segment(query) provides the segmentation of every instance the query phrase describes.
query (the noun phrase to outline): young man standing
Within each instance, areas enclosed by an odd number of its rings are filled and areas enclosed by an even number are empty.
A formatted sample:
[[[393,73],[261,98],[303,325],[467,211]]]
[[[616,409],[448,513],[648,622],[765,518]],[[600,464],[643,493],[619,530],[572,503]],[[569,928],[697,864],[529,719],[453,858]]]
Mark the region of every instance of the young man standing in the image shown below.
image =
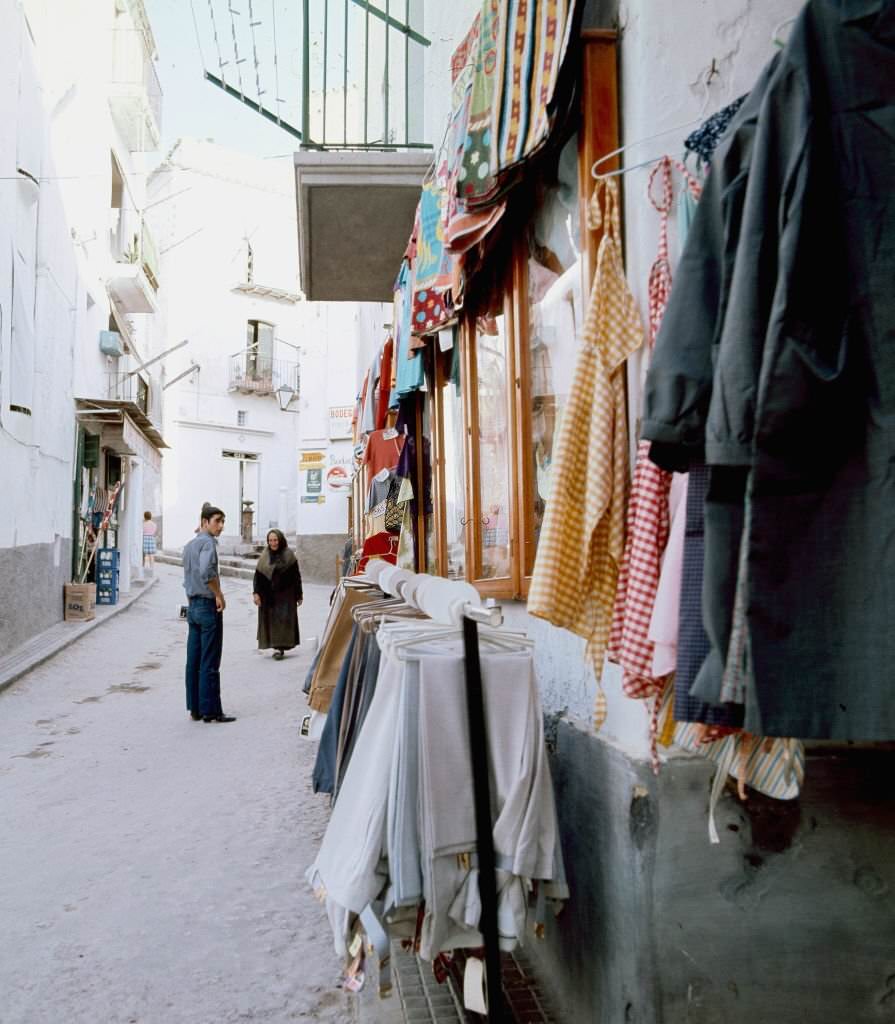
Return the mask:
[[[225,515],[219,508],[207,504],[202,507],[200,529],[195,538],[186,545],[183,552],[184,585],[189,603],[188,614],[189,630],[186,669],[186,703],[192,719],[207,722],[234,722],[236,718],[223,714],[220,692],[220,668],[223,640],[223,614],[226,604],[220,585],[216,539],[224,529]]]

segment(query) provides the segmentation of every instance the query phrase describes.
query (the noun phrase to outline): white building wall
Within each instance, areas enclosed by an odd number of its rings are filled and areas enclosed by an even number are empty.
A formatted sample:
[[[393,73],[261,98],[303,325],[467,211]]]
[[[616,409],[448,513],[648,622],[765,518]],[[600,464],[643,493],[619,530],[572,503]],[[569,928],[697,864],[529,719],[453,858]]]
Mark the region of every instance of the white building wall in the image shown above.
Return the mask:
[[[75,397],[104,398],[107,366],[98,346],[99,331],[108,326],[109,306],[105,284],[110,258],[108,239],[112,150],[116,152],[137,209],[142,203],[143,176],[114,124],[109,105],[112,33],[116,8],[114,0],[95,0],[75,5],[59,0],[0,0],[0,253],[0,480],[7,496],[0,512],[0,621],[0,649],[17,644],[62,617],[62,583],[70,578],[73,525],[73,476],[76,440]],[[128,587],[131,566],[140,564],[139,541],[128,524],[119,533],[119,546],[134,550],[123,566],[122,585]],[[153,350],[152,316],[135,328],[144,358]],[[144,494],[133,494],[132,506],[143,506]],[[32,586],[21,587],[24,569]]]
[[[243,466],[244,497],[257,496],[254,537],[261,541],[271,525],[301,535],[344,535],[347,530],[347,497],[324,486],[323,503],[302,502],[303,481],[299,469],[301,451],[323,451],[326,469],[344,455],[345,442],[330,441],[329,408],[353,404],[356,392],[358,342],[372,321],[382,324],[381,307],[346,303],[316,304],[245,293],[235,288],[247,279],[248,244],[252,247],[254,284],[298,296],[294,185],[291,160],[258,160],[206,142],[183,140],[151,177],[151,221],[164,252],[166,344],[190,341],[165,367],[168,381],[194,362],[199,369],[166,390],[165,438],[172,447],[164,462],[164,545],[177,550],[192,537],[203,500],[220,505],[228,516],[224,545],[238,542],[239,460],[222,457],[224,450],[258,456]],[[229,391],[231,359],[246,348],[246,324],[251,318],[276,324],[274,358],[300,364],[300,396],[284,413],[276,398]],[[245,425],[239,426],[239,411],[245,412]]]

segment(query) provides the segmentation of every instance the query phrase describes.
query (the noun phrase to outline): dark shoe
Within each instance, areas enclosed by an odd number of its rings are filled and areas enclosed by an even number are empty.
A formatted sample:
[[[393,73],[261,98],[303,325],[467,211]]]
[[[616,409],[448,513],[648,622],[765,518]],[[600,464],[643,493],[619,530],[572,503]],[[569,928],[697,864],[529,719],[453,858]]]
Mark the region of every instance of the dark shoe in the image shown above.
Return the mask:
[[[282,650],[278,650],[274,652],[273,657],[274,660],[283,660],[284,656],[284,652]]]
[[[237,721],[235,717],[222,714],[215,716],[204,716],[203,721],[207,723],[215,722],[224,723]]]
[[[191,711],[190,716],[193,721],[197,721],[201,720],[203,716],[199,713],[195,711]]]

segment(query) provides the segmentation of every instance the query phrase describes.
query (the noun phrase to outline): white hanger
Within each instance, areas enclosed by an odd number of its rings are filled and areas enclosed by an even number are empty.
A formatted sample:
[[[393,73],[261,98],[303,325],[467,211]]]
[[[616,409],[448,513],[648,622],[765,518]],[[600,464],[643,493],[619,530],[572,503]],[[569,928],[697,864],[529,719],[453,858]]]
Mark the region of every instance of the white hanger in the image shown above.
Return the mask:
[[[625,168],[602,174],[597,172],[596,168],[613,157],[634,147],[682,130],[695,124],[702,120],[702,115],[683,123],[628,143],[598,158],[592,165],[591,172],[594,179],[622,173],[626,170],[633,170],[634,167]],[[634,166],[643,166],[661,159],[661,155],[654,159]]]
[[[773,30],[771,38],[773,44],[781,48],[786,45],[786,39],[783,38],[782,33],[785,28],[796,21],[796,15],[780,21]]]

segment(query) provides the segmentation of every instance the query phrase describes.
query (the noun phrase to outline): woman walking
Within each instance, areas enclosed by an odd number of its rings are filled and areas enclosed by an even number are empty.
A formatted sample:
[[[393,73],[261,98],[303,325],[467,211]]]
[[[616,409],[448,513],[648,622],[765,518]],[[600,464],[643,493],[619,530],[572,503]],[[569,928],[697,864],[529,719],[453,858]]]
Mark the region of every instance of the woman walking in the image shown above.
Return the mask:
[[[148,510],[144,512],[143,535],[143,556],[142,563],[144,567],[148,567],[151,572],[154,572],[154,559],[156,552],[156,543],[157,525],[152,519],[152,513]]]
[[[290,549],[283,533],[274,528],[267,533],[267,547],[258,560],[253,583],[253,600],[258,609],[258,646],[260,650],[274,649],[274,659],[283,660],[285,650],[293,649],[300,642],[297,609],[303,599],[301,575],[296,557]]]

